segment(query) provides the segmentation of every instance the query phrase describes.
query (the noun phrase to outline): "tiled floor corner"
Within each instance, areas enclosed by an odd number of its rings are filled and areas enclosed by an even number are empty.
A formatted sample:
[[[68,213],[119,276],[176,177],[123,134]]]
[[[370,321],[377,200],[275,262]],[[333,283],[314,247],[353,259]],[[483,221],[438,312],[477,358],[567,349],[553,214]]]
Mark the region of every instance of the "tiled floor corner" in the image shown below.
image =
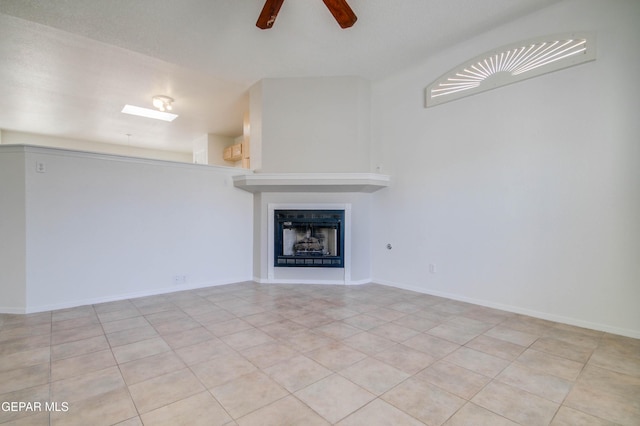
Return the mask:
[[[375,284],[348,287],[319,285],[264,285],[248,282],[29,315],[0,315],[0,424],[15,425],[306,425],[499,425],[640,425],[640,340],[594,331]]]

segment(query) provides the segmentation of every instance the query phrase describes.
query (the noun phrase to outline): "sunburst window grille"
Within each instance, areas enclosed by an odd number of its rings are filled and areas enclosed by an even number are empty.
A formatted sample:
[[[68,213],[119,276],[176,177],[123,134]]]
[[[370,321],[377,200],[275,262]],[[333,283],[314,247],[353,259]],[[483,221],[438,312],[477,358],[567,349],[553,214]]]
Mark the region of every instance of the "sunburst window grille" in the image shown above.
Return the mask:
[[[488,52],[468,61],[442,76],[426,88],[426,107],[433,106],[533,77],[590,61],[595,59],[595,34],[581,33],[547,37],[521,42]]]

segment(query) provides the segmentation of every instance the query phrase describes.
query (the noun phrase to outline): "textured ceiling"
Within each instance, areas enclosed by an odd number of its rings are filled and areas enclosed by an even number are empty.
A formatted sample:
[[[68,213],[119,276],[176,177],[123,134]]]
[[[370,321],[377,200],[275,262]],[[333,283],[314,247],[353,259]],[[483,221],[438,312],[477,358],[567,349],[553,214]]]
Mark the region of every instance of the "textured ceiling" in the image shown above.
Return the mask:
[[[254,26],[264,0],[0,0],[0,128],[70,138],[188,152],[193,140],[206,133],[236,136],[242,133],[242,118],[248,107],[247,89],[262,78],[277,77],[355,75],[375,80],[427,59],[431,53],[561,0],[348,0],[359,19],[351,29],[341,30],[321,0],[286,0],[273,29],[263,31]],[[176,99],[175,112],[181,116],[170,124],[119,113],[125,103],[150,107],[151,96],[163,93]]]

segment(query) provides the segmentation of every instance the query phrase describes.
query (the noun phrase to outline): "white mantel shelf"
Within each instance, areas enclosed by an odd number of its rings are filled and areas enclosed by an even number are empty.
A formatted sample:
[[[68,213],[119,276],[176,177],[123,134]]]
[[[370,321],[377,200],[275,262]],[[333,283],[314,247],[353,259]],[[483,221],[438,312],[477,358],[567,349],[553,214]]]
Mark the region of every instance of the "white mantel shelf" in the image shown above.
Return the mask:
[[[233,182],[235,187],[254,193],[259,192],[356,192],[371,193],[389,186],[391,176],[371,173],[254,173],[256,174],[239,175],[233,176]]]

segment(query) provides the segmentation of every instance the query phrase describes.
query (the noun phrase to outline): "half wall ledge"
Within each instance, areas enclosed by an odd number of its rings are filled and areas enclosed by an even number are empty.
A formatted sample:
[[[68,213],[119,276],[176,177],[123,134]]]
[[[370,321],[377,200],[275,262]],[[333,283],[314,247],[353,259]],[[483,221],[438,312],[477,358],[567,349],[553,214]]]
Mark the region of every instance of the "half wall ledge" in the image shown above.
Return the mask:
[[[390,176],[372,173],[255,173],[251,174],[233,176],[233,182],[235,187],[254,193],[263,192],[351,192],[372,193],[390,185]]]

